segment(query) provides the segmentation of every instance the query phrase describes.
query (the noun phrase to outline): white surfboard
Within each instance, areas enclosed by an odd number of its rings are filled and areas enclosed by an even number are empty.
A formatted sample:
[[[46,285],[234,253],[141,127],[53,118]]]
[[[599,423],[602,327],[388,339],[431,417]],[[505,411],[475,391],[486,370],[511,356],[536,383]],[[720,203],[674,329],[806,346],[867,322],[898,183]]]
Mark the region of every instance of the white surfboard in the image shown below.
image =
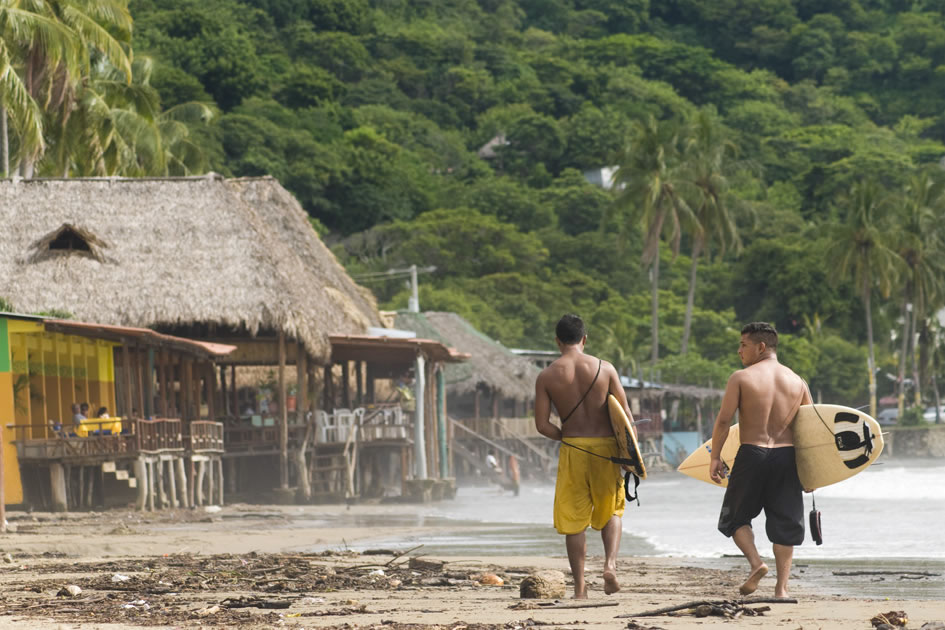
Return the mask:
[[[863,412],[843,405],[802,405],[795,417],[793,427],[798,475],[803,487],[808,490],[814,490],[846,479],[864,470],[878,458],[885,446],[879,424],[874,419]],[[696,479],[715,485],[727,486],[728,477],[719,485],[709,477],[709,467],[711,444],[711,438],[690,454],[676,470]],[[731,470],[735,464],[737,450],[740,445],[738,425],[730,427],[729,435],[722,449],[722,460]]]
[[[882,452],[884,445],[881,429],[877,421],[862,411],[838,405],[801,405],[793,423],[798,475],[804,488],[811,490],[842,481],[864,470],[876,460]]]

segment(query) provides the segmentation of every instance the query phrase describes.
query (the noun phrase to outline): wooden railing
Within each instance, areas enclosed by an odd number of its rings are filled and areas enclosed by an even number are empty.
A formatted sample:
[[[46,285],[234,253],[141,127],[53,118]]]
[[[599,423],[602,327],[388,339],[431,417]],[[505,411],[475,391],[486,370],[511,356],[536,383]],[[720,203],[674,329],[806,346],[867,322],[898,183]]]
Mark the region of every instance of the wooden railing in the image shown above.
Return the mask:
[[[194,452],[209,451],[224,452],[224,426],[222,422],[206,421],[192,421],[189,425],[189,449]]]
[[[103,431],[98,427],[106,422],[85,421],[81,426],[81,432],[89,435],[79,436],[79,425],[40,424],[12,425],[19,460],[72,459],[99,456],[110,456],[134,453],[139,441],[133,422],[120,432]]]
[[[162,451],[184,450],[181,419],[171,419],[164,418],[151,420],[136,420],[137,451],[151,453]]]

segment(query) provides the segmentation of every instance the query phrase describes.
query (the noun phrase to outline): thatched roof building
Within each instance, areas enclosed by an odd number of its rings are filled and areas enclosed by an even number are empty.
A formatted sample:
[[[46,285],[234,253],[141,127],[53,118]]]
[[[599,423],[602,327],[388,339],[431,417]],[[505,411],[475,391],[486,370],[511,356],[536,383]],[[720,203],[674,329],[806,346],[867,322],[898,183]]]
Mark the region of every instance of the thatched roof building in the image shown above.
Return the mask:
[[[211,337],[218,326],[247,336],[278,331],[299,341],[314,359],[327,362],[330,354],[329,334],[361,334],[380,320],[371,294],[354,283],[316,234],[298,202],[273,178],[226,179],[213,174],[202,177],[145,179],[101,178],[81,179],[0,180],[0,295],[22,312],[67,311],[79,319],[126,326],[144,326],[182,333],[195,326]]]
[[[535,382],[540,370],[528,360],[513,353],[508,348],[477,330],[466,320],[455,313],[443,312],[428,312],[422,313],[398,312],[394,320],[395,328],[415,331],[419,337],[437,340],[471,356],[468,362],[457,364],[449,364],[444,368],[447,385],[451,394],[458,395],[473,393],[478,389],[485,388],[498,392],[504,398],[526,401],[534,399]]]

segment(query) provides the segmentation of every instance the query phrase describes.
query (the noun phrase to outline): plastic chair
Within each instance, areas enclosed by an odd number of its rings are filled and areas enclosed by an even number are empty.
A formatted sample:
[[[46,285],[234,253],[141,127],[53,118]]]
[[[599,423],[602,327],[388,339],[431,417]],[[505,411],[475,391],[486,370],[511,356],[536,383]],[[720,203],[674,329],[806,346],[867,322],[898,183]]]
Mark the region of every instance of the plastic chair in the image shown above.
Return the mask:
[[[353,413],[350,409],[335,409],[333,414],[335,421],[336,429],[337,433],[335,441],[342,442],[347,440],[349,432],[355,424],[355,417]]]
[[[335,441],[335,427],[332,416],[322,410],[316,410],[316,429],[317,441],[320,443],[326,443],[330,441]]]

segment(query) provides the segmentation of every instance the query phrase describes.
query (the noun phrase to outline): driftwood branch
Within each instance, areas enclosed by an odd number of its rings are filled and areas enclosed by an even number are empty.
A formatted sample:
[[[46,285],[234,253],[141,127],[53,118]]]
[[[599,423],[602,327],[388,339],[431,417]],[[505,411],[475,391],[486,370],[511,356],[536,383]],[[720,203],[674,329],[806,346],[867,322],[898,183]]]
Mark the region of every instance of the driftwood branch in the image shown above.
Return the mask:
[[[798,600],[791,598],[752,598],[743,600],[698,600],[676,605],[639,613],[618,615],[614,618],[630,618],[635,617],[658,616],[677,611],[693,608],[700,606],[718,606],[724,604],[734,604],[740,606],[762,603],[791,603],[796,604]]]
[[[857,576],[880,575],[893,575],[908,576],[931,577],[937,577],[941,575],[940,573],[934,573],[922,571],[902,571],[880,570],[876,570],[872,571],[834,571],[832,575],[839,576]]]
[[[590,608],[617,606],[619,602],[601,602],[557,601],[555,602],[543,602],[536,604],[543,609],[567,609]]]

